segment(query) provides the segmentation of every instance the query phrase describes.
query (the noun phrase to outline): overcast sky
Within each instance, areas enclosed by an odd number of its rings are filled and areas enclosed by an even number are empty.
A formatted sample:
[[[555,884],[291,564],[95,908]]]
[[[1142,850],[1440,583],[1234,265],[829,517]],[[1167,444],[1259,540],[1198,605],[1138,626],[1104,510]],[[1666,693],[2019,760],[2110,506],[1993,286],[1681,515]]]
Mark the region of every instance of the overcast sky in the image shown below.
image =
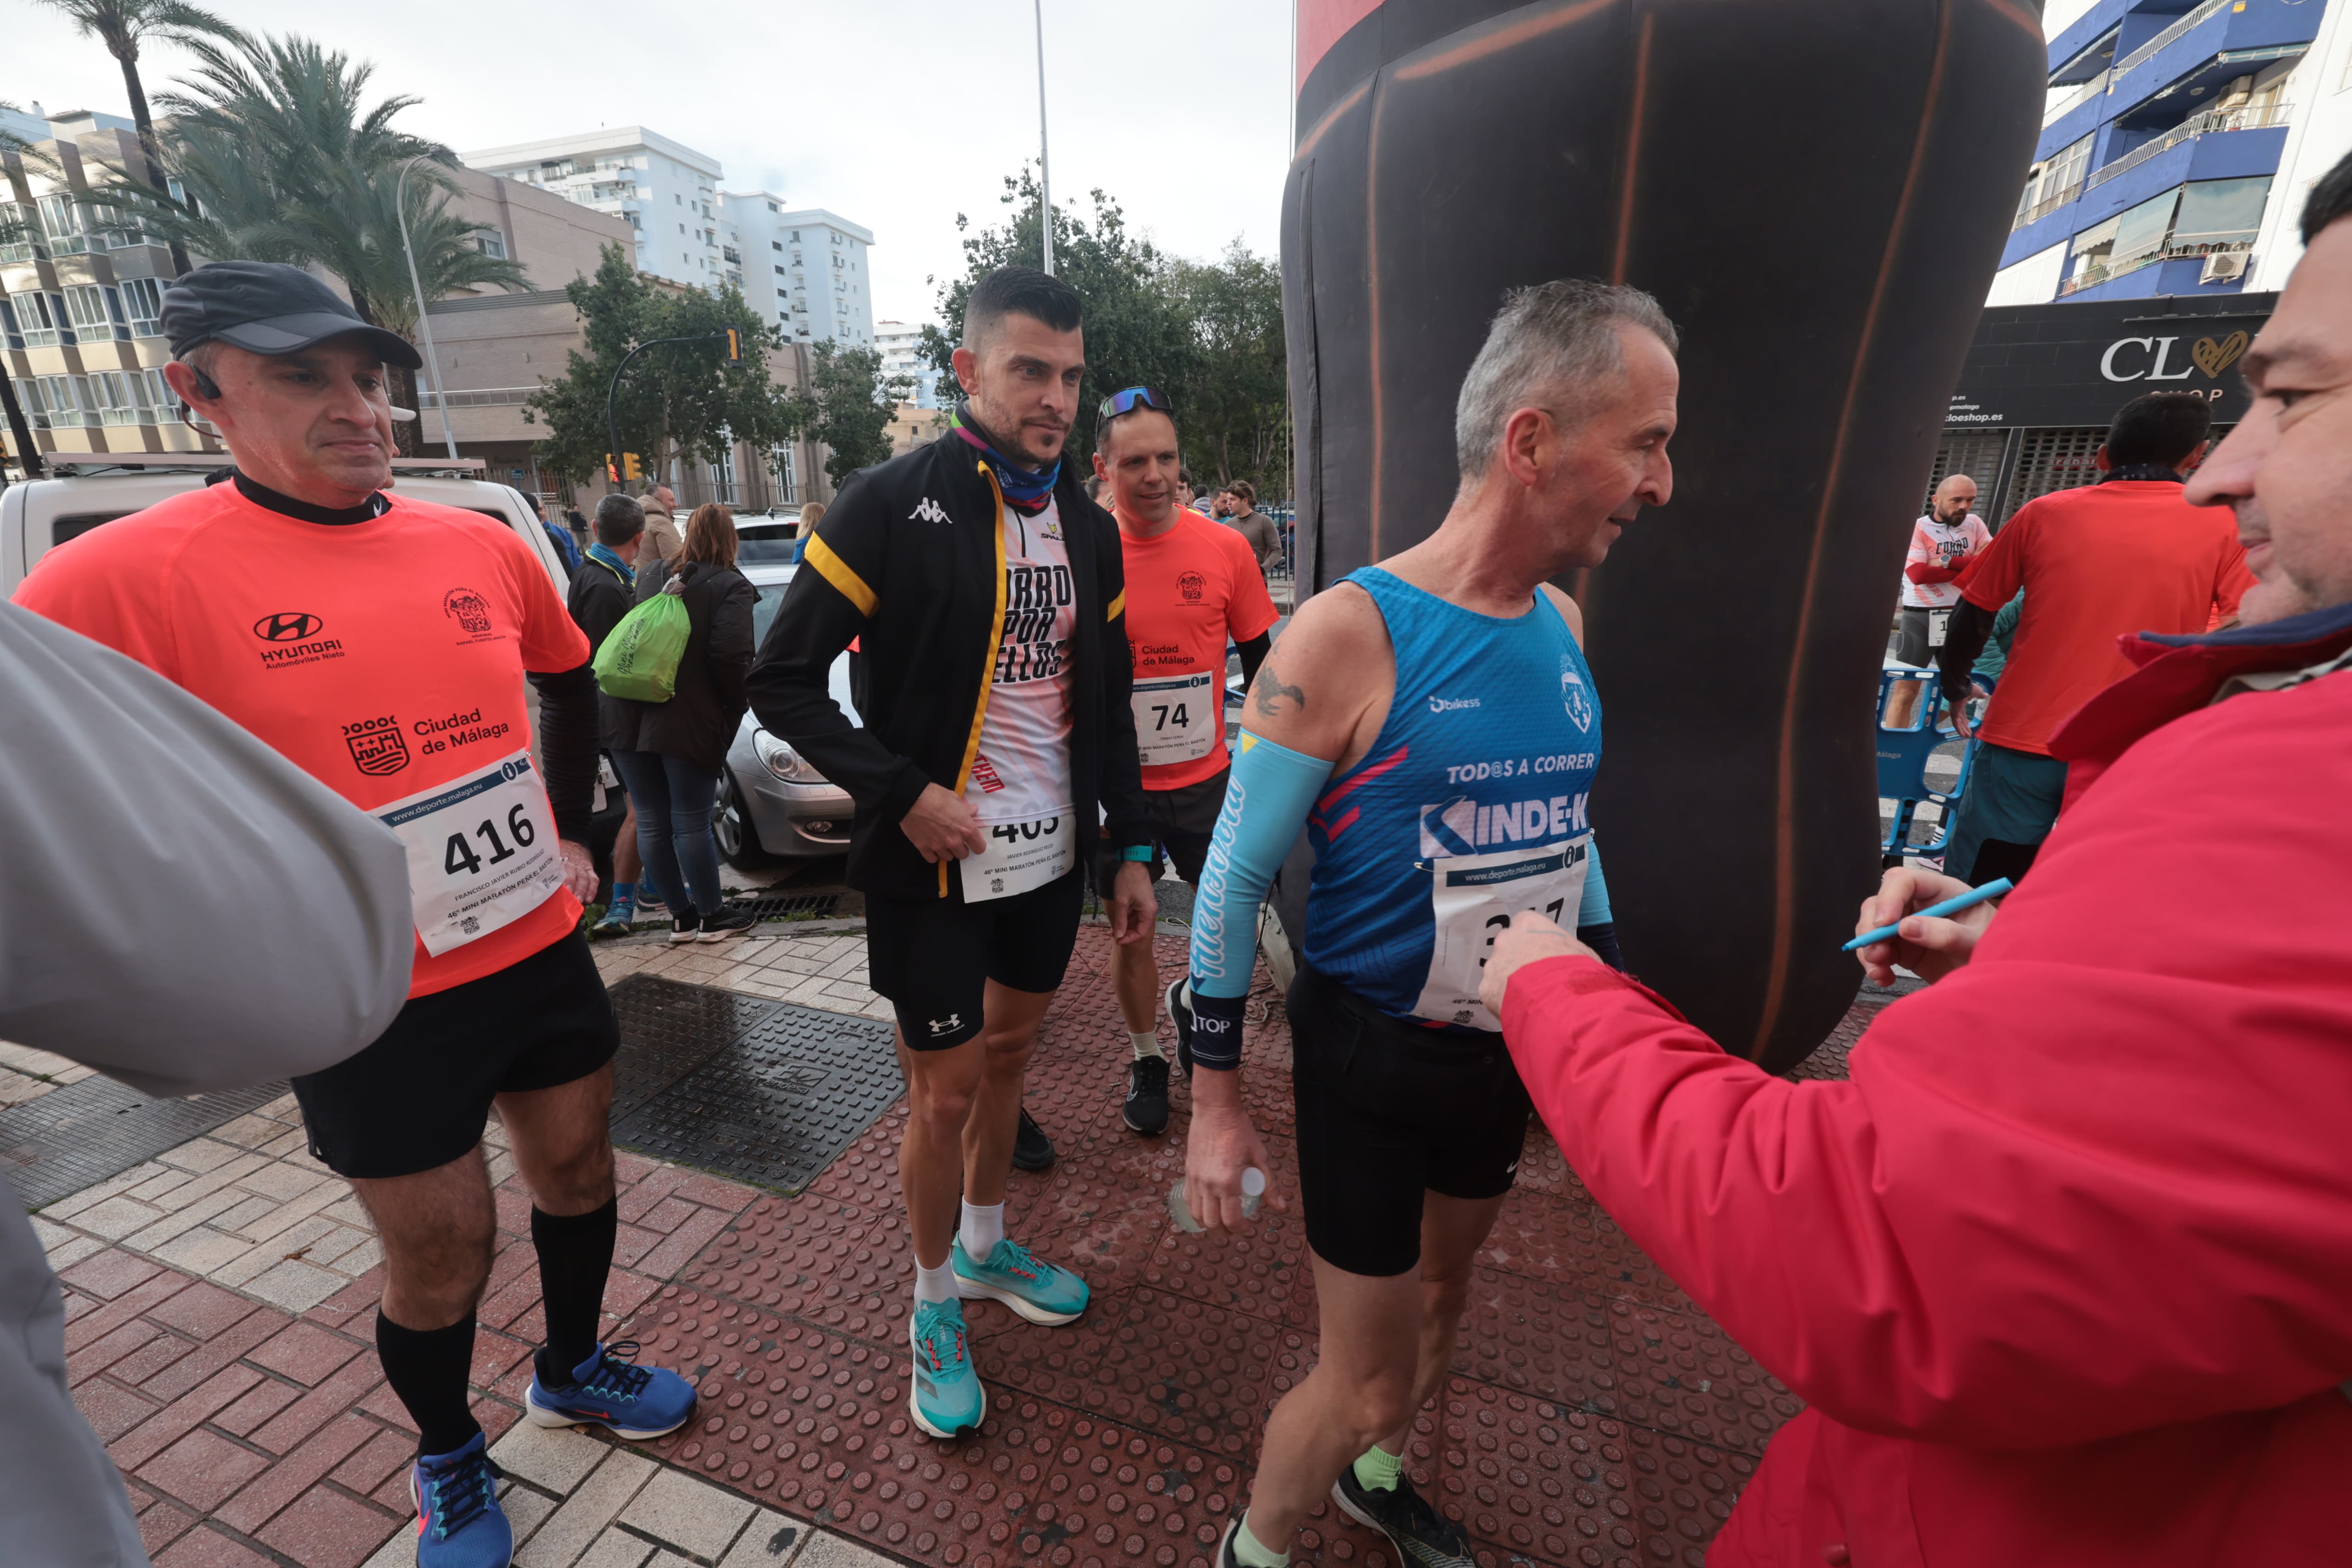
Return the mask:
[[[376,63],[375,96],[405,93],[424,100],[399,123],[465,151],[604,126],[640,123],[721,160],[728,189],[771,188],[797,205],[827,207],[871,229],[876,318],[929,320],[936,293],[924,279],[961,266],[954,215],[997,223],[1002,177],[1036,153],[1038,109],[1031,0],[862,0],[620,4],[615,0],[488,0],[467,6],[326,6],[292,0],[212,0],[214,9],[249,31],[310,33],[329,47]],[[1149,5],[1044,0],[1055,205],[1066,209],[1100,185],[1166,250],[1206,258],[1234,239],[1275,255],[1287,155],[1290,6],[1280,0],[1184,0]],[[0,99],[57,113],[79,108],[128,114],[119,68],[102,48],[43,5],[8,4]],[[163,45],[141,62],[151,96],[174,77],[186,57]]]

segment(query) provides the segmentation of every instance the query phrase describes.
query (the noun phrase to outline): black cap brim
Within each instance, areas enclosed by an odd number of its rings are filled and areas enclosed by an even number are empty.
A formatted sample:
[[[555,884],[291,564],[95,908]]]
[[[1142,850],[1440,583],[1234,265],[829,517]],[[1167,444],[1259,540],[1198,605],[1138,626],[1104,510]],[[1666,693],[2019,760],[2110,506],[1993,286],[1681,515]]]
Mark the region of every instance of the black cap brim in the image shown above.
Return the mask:
[[[224,327],[209,334],[214,339],[260,355],[276,356],[296,353],[335,337],[349,335],[364,338],[385,364],[421,369],[424,362],[413,345],[394,331],[355,321],[351,317],[323,310],[285,315]]]

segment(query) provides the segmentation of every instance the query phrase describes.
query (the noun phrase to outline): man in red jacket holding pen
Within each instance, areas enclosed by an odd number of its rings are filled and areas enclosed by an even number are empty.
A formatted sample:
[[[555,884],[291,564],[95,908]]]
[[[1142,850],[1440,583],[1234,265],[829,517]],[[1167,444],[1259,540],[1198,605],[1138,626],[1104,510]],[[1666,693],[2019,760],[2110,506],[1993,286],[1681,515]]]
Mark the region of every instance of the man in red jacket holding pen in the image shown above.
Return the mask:
[[[2343,1563],[2347,1547],[2339,1501],[2352,1451],[2352,1167],[2343,1153],[2352,1096],[2352,927],[2341,906],[2352,858],[2339,818],[2352,790],[2352,158],[2319,182],[2303,216],[2307,251],[2244,368],[2255,405],[2189,484],[2191,503],[2231,507],[2254,578],[2231,630],[2123,638],[2134,671],[2087,701],[2050,739],[2070,773],[2064,807],[2025,888],[1954,921],[1902,918],[1961,889],[1951,879],[1897,869],[1861,908],[1858,931],[1902,919],[1901,935],[1860,955],[1881,984],[1899,963],[1935,984],[1885,1009],[1853,1052],[1851,1081],[1791,1083],[1727,1056],[1657,997],[1530,912],[1496,941],[1483,984],[1535,1104],[1595,1197],[1689,1295],[1811,1406],[1780,1433],[1708,1557],[1712,1564],[2064,1563],[2074,1568]]]

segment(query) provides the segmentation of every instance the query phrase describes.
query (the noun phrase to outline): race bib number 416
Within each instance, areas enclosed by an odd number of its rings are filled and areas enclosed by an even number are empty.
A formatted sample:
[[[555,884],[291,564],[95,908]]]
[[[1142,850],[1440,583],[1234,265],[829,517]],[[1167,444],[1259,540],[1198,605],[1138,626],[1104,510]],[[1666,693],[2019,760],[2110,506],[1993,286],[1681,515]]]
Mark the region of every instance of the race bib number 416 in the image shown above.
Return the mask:
[[[533,911],[563,886],[562,861],[547,797],[526,749],[472,776],[446,783],[378,809],[377,814],[404,842],[416,931],[428,952],[436,957],[499,929]]]

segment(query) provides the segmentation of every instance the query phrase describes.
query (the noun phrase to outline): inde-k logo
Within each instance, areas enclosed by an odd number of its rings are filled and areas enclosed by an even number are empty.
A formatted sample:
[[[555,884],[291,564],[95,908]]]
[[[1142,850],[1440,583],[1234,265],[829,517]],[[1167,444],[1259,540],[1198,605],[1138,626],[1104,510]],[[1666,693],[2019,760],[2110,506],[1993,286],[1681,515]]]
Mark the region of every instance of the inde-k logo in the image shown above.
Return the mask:
[[[941,505],[934,498],[923,497],[908,516],[913,520],[920,520],[935,523],[950,523],[951,520]]]

